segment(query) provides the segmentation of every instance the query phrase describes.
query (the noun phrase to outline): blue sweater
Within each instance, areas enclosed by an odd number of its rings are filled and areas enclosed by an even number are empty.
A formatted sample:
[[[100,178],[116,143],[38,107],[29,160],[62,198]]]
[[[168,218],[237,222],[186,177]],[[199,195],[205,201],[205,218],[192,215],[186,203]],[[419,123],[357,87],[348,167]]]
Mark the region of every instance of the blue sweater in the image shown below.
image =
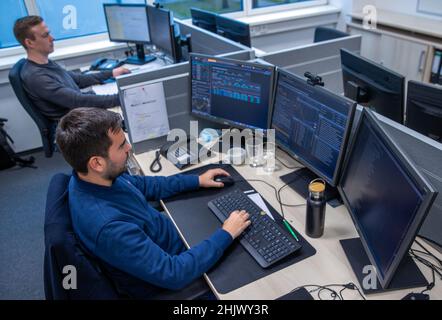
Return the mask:
[[[141,177],[124,174],[117,178],[111,187],[100,186],[83,181],[74,172],[69,185],[69,202],[73,225],[75,231],[84,245],[96,256],[116,268],[151,284],[168,289],[181,289],[210,269],[222,255],[224,251],[232,242],[232,238],[229,233],[222,229],[217,230],[210,238],[187,250],[184,245],[171,221],[148,204],[147,200],[157,200],[169,197],[180,192],[193,190],[199,187],[198,176],[184,175],[177,175],[169,177]]]

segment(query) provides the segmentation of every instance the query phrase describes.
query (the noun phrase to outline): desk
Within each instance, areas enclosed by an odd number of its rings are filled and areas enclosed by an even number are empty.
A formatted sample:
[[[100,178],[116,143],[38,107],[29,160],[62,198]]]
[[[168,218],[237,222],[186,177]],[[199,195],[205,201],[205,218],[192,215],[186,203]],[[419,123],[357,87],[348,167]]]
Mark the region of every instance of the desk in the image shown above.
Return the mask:
[[[125,64],[121,66],[131,70],[132,75],[134,73],[139,73],[154,70],[170,64],[170,63],[162,59],[158,58],[157,59],[149,63],[143,65],[139,65]],[[114,94],[118,93],[118,88],[116,82],[112,82],[110,83],[101,84],[97,85],[94,85],[91,87],[94,92],[99,95]],[[123,75],[122,77],[127,76]]]
[[[348,212],[344,206],[333,208],[327,205],[326,212],[325,231],[323,236],[318,239],[309,238],[305,234],[305,207],[293,208],[286,207],[284,211],[287,219],[316,249],[317,253],[313,256],[247,285],[225,294],[221,294],[215,290],[209,278],[205,276],[212,289],[219,299],[275,299],[289,292],[299,286],[311,284],[321,285],[334,284],[341,284],[352,282],[360,286],[338,240],[359,237]],[[271,174],[267,174],[260,169],[255,169],[245,165],[234,167],[244,178],[249,179],[256,178],[265,180],[277,188],[283,186],[283,182],[278,177],[293,171],[285,168]],[[144,174],[149,175],[170,175],[186,171],[180,171],[172,164],[162,157],[163,171],[153,174],[149,170],[149,166],[154,158],[154,151],[149,151],[135,156]],[[260,182],[249,182],[278,212],[279,206],[275,198],[273,189]],[[366,299],[400,299],[412,291],[423,291],[419,289],[408,289],[404,290],[368,295]],[[287,186],[281,193],[284,202],[294,204],[306,203],[304,199]],[[436,278],[436,285],[430,292],[430,299],[442,299],[442,282]],[[299,164],[281,151],[277,149],[277,157],[290,166]],[[344,299],[360,299],[359,293],[352,290],[344,290]],[[431,270],[419,263],[417,264],[427,279],[431,281]],[[218,161],[219,157],[215,157],[200,164],[191,166],[188,170]],[[442,255],[429,246],[425,246],[440,259]],[[167,209],[162,201],[163,207],[167,213]],[[316,299],[318,295],[312,294]]]

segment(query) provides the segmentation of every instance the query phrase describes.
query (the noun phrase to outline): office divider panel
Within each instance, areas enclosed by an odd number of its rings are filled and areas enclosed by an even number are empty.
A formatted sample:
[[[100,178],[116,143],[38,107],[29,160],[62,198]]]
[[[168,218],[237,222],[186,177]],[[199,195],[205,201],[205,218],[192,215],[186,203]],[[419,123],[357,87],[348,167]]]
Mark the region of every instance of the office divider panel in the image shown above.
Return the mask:
[[[178,22],[180,26],[180,31],[182,35],[191,34],[192,50],[194,53],[198,53],[212,55],[216,55],[228,53],[238,51],[249,50],[251,49],[241,44],[225,38],[221,36],[203,29],[197,27],[192,25],[188,25],[180,22]]]
[[[262,59],[288,71],[303,77],[306,71],[320,75],[325,83],[325,87],[335,93],[339,94],[343,94],[342,75],[340,57],[340,49],[345,48],[354,52],[360,52],[361,44],[361,36],[356,35],[307,45],[279,51],[264,55],[260,57]]]

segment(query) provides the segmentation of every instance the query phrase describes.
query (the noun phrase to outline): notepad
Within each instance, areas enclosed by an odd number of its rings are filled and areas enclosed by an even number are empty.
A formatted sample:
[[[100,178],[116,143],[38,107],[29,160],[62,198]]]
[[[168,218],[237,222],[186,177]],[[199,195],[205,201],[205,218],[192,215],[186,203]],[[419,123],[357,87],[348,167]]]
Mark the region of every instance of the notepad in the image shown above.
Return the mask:
[[[245,192],[250,199],[256,204],[273,220],[275,220],[273,216],[263,200],[260,194],[258,193],[248,194]]]

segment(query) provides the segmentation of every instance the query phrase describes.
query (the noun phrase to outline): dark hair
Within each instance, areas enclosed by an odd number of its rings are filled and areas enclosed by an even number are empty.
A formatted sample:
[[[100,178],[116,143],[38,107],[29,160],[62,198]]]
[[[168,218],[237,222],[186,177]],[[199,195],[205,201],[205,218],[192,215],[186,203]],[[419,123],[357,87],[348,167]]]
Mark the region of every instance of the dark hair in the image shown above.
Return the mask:
[[[117,113],[103,109],[95,108],[78,108],[72,110],[61,119],[56,130],[56,141],[66,161],[72,166],[75,171],[86,174],[88,173],[87,163],[91,157],[95,156],[108,157],[108,151],[112,143],[108,133],[118,133],[122,128],[122,117]]]
[[[27,38],[34,40],[35,40],[35,36],[32,31],[31,33],[31,28],[43,22],[43,18],[39,17],[41,16],[29,15],[31,16],[27,16],[17,19],[15,22],[13,30],[15,37],[20,44],[26,49],[25,40]]]

